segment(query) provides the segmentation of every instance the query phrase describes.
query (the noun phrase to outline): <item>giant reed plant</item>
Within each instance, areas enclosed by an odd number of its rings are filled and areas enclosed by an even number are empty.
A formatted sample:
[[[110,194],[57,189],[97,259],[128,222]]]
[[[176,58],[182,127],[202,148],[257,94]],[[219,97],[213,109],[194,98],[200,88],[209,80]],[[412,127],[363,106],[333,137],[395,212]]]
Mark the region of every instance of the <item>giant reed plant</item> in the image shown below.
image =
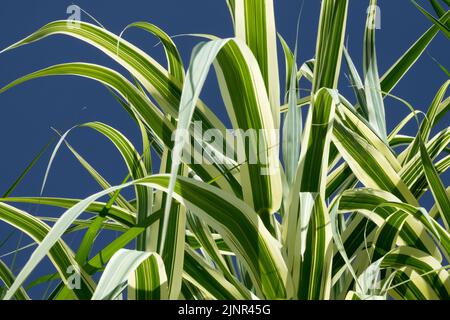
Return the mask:
[[[450,254],[450,198],[440,176],[450,165],[447,146],[450,138],[448,127],[433,136],[435,127],[449,109],[450,98],[446,97],[449,80],[441,86],[423,118],[408,102],[392,95],[391,91],[410,69],[438,33],[449,34],[449,1],[431,1],[438,18],[416,4],[432,25],[398,60],[383,76],[379,77],[375,43],[375,10],[369,11],[364,38],[364,74],[360,76],[344,46],[348,0],[322,0],[315,57],[298,67],[296,49],[277,36],[272,0],[227,0],[235,30],[235,38],[221,39],[211,36],[194,49],[187,73],[173,40],[157,26],[144,22],[129,25],[148,31],[160,39],[167,56],[167,69],[134,45],[103,28],[85,22],[63,21],[52,22],[5,50],[12,50],[56,34],[73,37],[95,47],[113,59],[131,74],[126,76],[104,66],[84,63],[68,63],[49,67],[20,78],[0,90],[4,92],[26,81],[47,76],[72,75],[88,78],[104,84],[135,121],[142,134],[142,144],[138,147],[112,126],[97,122],[82,124],[108,138],[122,156],[130,172],[123,185],[112,187],[66,140],[68,132],[62,135],[51,159],[61,146],[66,146],[100,185],[102,191],[83,200],[36,197],[19,198],[3,197],[0,203],[0,218],[39,243],[20,273],[16,276],[0,260],[0,276],[7,290],[4,299],[28,299],[24,284],[31,272],[46,255],[58,271],[51,277],[59,282],[49,299],[116,299],[125,289],[129,299],[383,299],[449,299],[450,279],[446,263]],[[220,118],[199,99],[206,75],[215,71],[226,110],[234,131],[260,132],[257,143],[245,144],[246,137],[237,135],[237,144],[200,139],[195,134],[194,124],[223,136],[228,132]],[[384,112],[388,97],[400,100],[412,111],[392,132],[387,132]],[[6,203],[34,203],[68,209],[57,220],[38,218]],[[348,66],[348,75],[356,95],[356,104],[352,103],[337,91],[343,59]],[[94,242],[102,230],[114,230],[121,235],[97,252],[92,252]],[[282,44],[286,70],[285,84],[280,86],[277,40]],[[80,247],[70,248],[62,238],[64,234],[82,232],[83,238]],[[429,211],[420,206],[421,197],[430,190],[435,203]],[[400,134],[409,121],[416,121],[419,127],[414,137]],[[298,95],[300,79],[310,81],[309,96]],[[135,199],[126,199],[120,192],[126,188],[134,188]],[[160,155],[160,170],[154,168],[152,151]],[[69,268],[77,270],[79,277],[75,283]],[[32,283],[49,282],[49,276]],[[102,276],[97,283],[93,278],[98,272]],[[133,243],[135,250],[123,249]],[[370,0],[370,6],[375,7],[378,1]],[[91,218],[81,218],[86,211]],[[259,161],[248,161],[254,155]]]

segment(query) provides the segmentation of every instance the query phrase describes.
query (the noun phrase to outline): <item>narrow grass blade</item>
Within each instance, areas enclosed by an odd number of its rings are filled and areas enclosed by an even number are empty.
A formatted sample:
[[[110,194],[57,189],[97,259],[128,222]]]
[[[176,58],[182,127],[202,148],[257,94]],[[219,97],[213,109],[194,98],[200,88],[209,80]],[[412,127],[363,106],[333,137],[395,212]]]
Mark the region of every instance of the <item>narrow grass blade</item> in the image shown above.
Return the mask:
[[[0,260],[0,279],[6,287],[7,288],[9,288],[15,280],[15,279],[14,275],[8,267]],[[22,287],[16,292],[15,296],[16,300],[30,300],[30,298],[27,293],[23,287]]]
[[[80,299],[89,299],[93,291],[94,284],[90,278],[78,264],[75,260],[72,252],[61,239],[54,239],[53,246],[46,250],[41,259],[48,254],[55,267],[66,284],[71,274],[68,272],[69,268],[75,266],[80,275],[80,282],[81,288],[72,291]],[[50,228],[45,224],[36,218],[25,212],[0,202],[0,219],[25,233],[42,246],[46,244],[47,239],[51,233]],[[9,288],[3,299],[8,300],[12,298],[23,283],[24,279],[22,271],[16,278],[14,282]]]
[[[181,84],[184,80],[184,71],[183,62],[180,54],[177,48],[171,38],[161,29],[155,25],[147,22],[136,22],[129,25],[122,31],[121,35],[123,35],[125,31],[131,28],[137,28],[142,29],[150,33],[159,38],[164,47],[168,64],[168,70],[169,74]],[[118,50],[120,50],[120,41],[118,45]]]
[[[336,89],[337,87],[340,71],[344,39],[346,28],[348,5],[348,0],[324,0],[322,3],[316,49],[316,53],[314,70],[313,89],[313,93],[316,93],[319,89],[324,88]]]
[[[445,24],[441,22],[435,18],[416,2],[417,1],[411,0],[416,7],[436,26],[446,35],[446,37],[450,39],[450,28]]]
[[[385,114],[385,109],[383,100],[378,72],[375,42],[375,34],[376,26],[375,28],[377,9],[377,0],[371,0],[370,4],[370,8],[367,19],[364,43],[364,83],[367,106],[368,116],[369,122],[381,138],[387,143],[387,134]]]
[[[393,89],[420,57],[425,50],[438,33],[440,29],[435,25],[434,25],[429,29],[407,50],[381,78],[381,89],[385,97],[386,93],[390,93]],[[448,11],[439,21],[443,23],[448,23],[450,16],[450,11]]]
[[[235,33],[236,37],[246,43],[253,53],[258,63],[262,75],[269,99],[272,111],[273,120],[276,128],[280,127],[280,114],[279,110],[280,100],[277,47],[277,39],[275,21],[274,0],[232,0],[231,8],[233,9],[234,23]]]
[[[50,141],[37,155],[25,169],[15,181],[11,187],[3,194],[2,198],[7,198],[15,189],[25,177],[28,173],[42,156],[48,148],[52,142]]]
[[[164,291],[168,292],[166,287],[165,291],[163,286],[167,286],[167,280],[165,277],[165,271],[160,258],[151,253],[121,249],[113,256],[106,267],[95,291],[92,297],[92,300],[115,300],[118,296],[125,288],[128,282],[128,278],[134,274],[134,272],[142,272],[145,270],[139,268],[143,263],[149,273],[149,280],[153,281],[157,280],[158,284],[152,283],[150,285],[148,294],[157,293],[154,291],[162,291],[160,296],[164,297]],[[131,282],[131,286],[136,286],[136,283]],[[144,261],[149,261],[147,266]]]

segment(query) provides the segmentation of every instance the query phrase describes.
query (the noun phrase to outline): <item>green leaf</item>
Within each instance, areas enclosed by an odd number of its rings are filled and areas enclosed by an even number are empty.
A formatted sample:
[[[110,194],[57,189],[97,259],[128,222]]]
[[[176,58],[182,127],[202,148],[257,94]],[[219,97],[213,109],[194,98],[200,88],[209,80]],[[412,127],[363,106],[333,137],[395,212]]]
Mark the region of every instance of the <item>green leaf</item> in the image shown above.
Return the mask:
[[[432,193],[438,207],[445,226],[447,230],[450,230],[450,199],[448,196],[444,186],[436,170],[423,143],[419,137],[420,152],[424,169],[425,175],[430,187]]]
[[[155,25],[147,22],[136,22],[129,25],[123,30],[121,35],[123,35],[125,31],[131,28],[139,28],[144,30],[154,35],[159,38],[165,49],[166,57],[168,64],[168,71],[170,75],[180,83],[183,83],[184,79],[184,71],[183,64],[180,53],[171,38],[161,29]],[[120,51],[120,41],[118,45]]]
[[[135,272],[139,273],[148,272],[145,276],[149,282],[146,292],[137,292],[130,298],[138,297],[142,295],[146,297],[157,297],[164,298],[167,293],[167,280],[161,258],[157,255],[152,253],[121,249],[112,257],[105,269],[91,300],[115,300],[120,293],[124,290],[127,285],[129,276],[133,278],[130,284],[131,288],[135,286],[141,288],[143,286],[138,286],[134,281],[133,275]],[[142,278],[136,278],[142,281]]]
[[[434,25],[429,29],[407,50],[381,78],[381,90],[384,96],[387,95],[384,93],[390,93],[397,84],[405,75],[420,57],[425,50],[438,33],[440,29],[435,25]],[[450,10],[439,20],[442,23],[446,23],[450,17]]]
[[[253,53],[258,63],[269,99],[273,117],[273,121],[276,128],[280,127],[280,114],[279,110],[280,100],[280,95],[278,67],[277,45],[275,19],[274,4],[274,0],[232,0],[232,5],[229,7],[233,9],[235,36],[247,44],[247,45]]]
[[[80,277],[80,283],[81,287],[72,291],[80,299],[89,299],[93,291],[94,284],[90,278],[75,260],[73,253],[59,237],[52,239],[52,245],[45,250],[39,260],[48,255],[64,282],[67,283],[71,275],[69,272],[70,268],[74,268]],[[48,226],[36,218],[23,211],[2,203],[0,203],[0,219],[18,229],[28,235],[35,241],[41,245],[38,248],[45,246],[52,232]],[[31,272],[33,268],[27,267],[34,264],[34,256],[32,256],[29,261],[16,278],[8,290],[3,299],[8,300],[12,298],[20,288],[25,279],[24,274]]]
[[[440,299],[448,299],[450,294],[449,273],[444,269],[440,263],[431,256],[426,253],[415,248],[402,246],[388,253],[382,260],[381,267],[388,268],[403,268],[406,266],[416,271],[417,272],[414,277],[423,279],[431,285],[427,286],[424,286],[424,289],[434,291],[438,294]],[[397,280],[392,286],[395,287],[400,285]],[[430,294],[423,290],[422,291],[424,295]]]
[[[77,27],[73,28],[73,22],[64,20],[49,23],[26,38],[8,47],[1,52],[9,51],[27,44],[35,42],[52,35],[60,34],[76,38],[84,42],[97,48],[116,61],[126,69],[137,79],[142,83],[145,88],[151,95],[165,112],[176,118],[178,113],[179,100],[181,96],[181,88],[182,84],[177,82],[174,78],[169,77],[169,73],[157,62],[138,48],[127,41],[104,29],[91,24],[80,21],[77,22]],[[219,128],[221,131],[225,129],[221,121],[200,101],[196,114],[196,120],[202,121],[206,128]]]
[[[111,187],[110,183],[93,167],[91,165],[87,160],[83,157],[65,140],[65,144],[75,157],[86,170],[93,178],[103,189],[107,189]],[[111,194],[110,197],[113,198],[114,196],[117,205],[126,210],[131,212],[135,212],[137,210],[119,193],[115,194]]]
[[[444,9],[440,4],[438,0],[429,0],[439,18],[440,18],[445,14],[445,10]]]
[[[366,143],[357,135],[345,128],[339,120],[336,120],[334,124],[333,137],[333,141],[339,151],[358,179],[367,187],[379,189],[391,192],[403,200],[413,205],[417,204],[417,200],[412,194],[402,179],[380,152]]]
[[[4,263],[4,262],[0,260],[0,279],[4,284],[7,288],[9,288],[15,280],[14,274],[11,271]],[[16,292],[15,297],[18,300],[30,300],[30,298],[23,287],[22,289],[22,287]],[[1,299],[3,297],[1,296],[0,296]]]
[[[428,142],[431,132],[434,126],[435,126],[442,111],[445,95],[450,85],[450,80],[448,80],[440,88],[427,111],[426,117],[420,126],[419,132],[416,137],[414,142],[409,146],[407,150],[402,156],[404,158],[404,162],[410,161],[419,151],[419,140],[422,139],[425,143]]]
[[[293,275],[296,294],[300,299],[327,299],[330,293],[331,283],[330,261],[332,253],[331,240],[332,236],[327,208],[325,202],[326,179],[328,166],[328,159],[335,109],[339,101],[336,91],[323,88],[317,92],[309,112],[302,143],[302,150],[295,180],[289,201],[289,211],[284,229],[287,233],[284,237],[290,263],[290,271]]]
[[[7,198],[15,189],[25,177],[32,168],[36,163],[42,156],[49,146],[50,146],[51,142],[48,143],[48,144],[44,146],[44,148],[40,150],[40,151],[25,169],[15,181],[11,187],[3,194],[2,198]]]
[[[47,76],[64,75],[74,75],[94,79],[110,87],[119,93],[123,99],[127,100],[139,115],[147,127],[165,145],[170,148],[174,146],[171,138],[175,128],[172,124],[151,101],[148,97],[142,94],[142,92],[123,76],[112,70],[101,66],[81,63],[70,63],[55,66],[38,71],[15,81],[0,90],[1,93],[15,86],[27,81],[38,78]],[[215,178],[225,176],[227,179],[217,179],[217,184],[233,192],[233,188],[238,188],[236,186],[237,182],[230,172],[227,172],[225,167],[211,165],[199,165],[194,163],[190,166],[206,181],[210,181]],[[195,143],[192,139],[190,143]],[[195,147],[193,151],[198,151]]]
[[[258,292],[269,298],[281,298],[289,295],[289,290],[287,278],[287,270],[278,247],[277,242],[264,227],[257,214],[242,201],[221,190],[202,182],[197,182],[190,179],[179,177],[176,182],[174,193],[174,198],[203,219],[215,229],[222,234],[225,240],[241,261],[245,263],[251,275]],[[169,184],[169,177],[156,175],[123,185],[99,192],[81,201],[64,213],[31,256],[7,293],[6,298],[10,299],[31,272],[81,213],[92,203],[97,199],[112,192],[137,184],[159,189],[167,192]],[[142,228],[135,231],[142,232]]]
[[[340,70],[342,56],[344,45],[343,46],[346,29],[346,25],[348,6],[348,0],[324,0],[322,3],[319,26],[316,48],[316,52],[313,85],[313,93],[316,93],[319,89],[324,88],[336,89],[337,87]]]
[[[104,213],[107,217],[112,219],[128,227],[133,227],[136,223],[136,219],[135,214],[116,206],[112,206],[104,212],[107,205],[106,203],[98,202],[93,202],[87,207],[85,211],[90,213],[99,214]],[[0,198],[0,202],[25,203],[53,206],[63,208],[70,208],[82,200],[78,199],[55,198],[39,197],[11,197],[4,199]]]
[[[290,70],[287,70],[287,74],[289,78],[286,83],[288,90],[288,104],[289,106],[288,111],[285,116],[283,130],[283,157],[285,168],[285,173],[288,184],[291,185],[294,181],[300,155],[301,143],[301,137],[303,129],[302,118],[302,110],[297,107],[297,92],[298,88],[297,75],[297,66],[296,62],[297,56],[297,43],[294,54],[292,53],[285,42],[281,38],[283,46],[285,52],[287,69],[290,65]],[[289,60],[293,60],[290,63]]]
[[[371,0],[366,25],[364,44],[364,83],[366,100],[367,104],[368,118],[369,122],[381,138],[385,141],[387,141],[387,135],[385,114],[384,105],[378,72],[375,42],[375,28],[377,9],[377,0]]]
[[[360,109],[362,114],[366,120],[369,120],[369,112],[366,99],[365,87],[352,60],[347,50],[344,47],[344,56],[348,65],[349,73],[350,84],[354,90],[357,101],[361,109]]]
[[[216,299],[221,300],[235,300],[250,299],[251,295],[249,291],[242,293],[239,290],[233,283],[228,281],[222,274],[214,269],[205,262],[197,253],[187,247],[186,249],[184,267],[184,279],[191,283],[204,292],[208,293]]]
[[[435,18],[416,2],[417,1],[411,0],[416,7],[436,26],[446,35],[446,37],[450,39],[450,28],[446,26],[447,25],[443,23]]]

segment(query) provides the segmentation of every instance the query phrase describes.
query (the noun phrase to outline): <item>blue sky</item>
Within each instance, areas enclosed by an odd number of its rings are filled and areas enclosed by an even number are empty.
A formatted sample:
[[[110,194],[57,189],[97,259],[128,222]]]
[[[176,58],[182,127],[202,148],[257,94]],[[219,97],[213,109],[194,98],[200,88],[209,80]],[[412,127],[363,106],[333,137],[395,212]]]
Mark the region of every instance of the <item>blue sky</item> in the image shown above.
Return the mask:
[[[92,81],[73,77],[59,77],[33,81],[0,95],[2,150],[0,161],[0,194],[6,190],[39,150],[55,135],[51,127],[64,131],[77,124],[92,121],[104,122],[120,130],[139,145],[137,128],[104,87]],[[223,37],[232,37],[232,26],[225,0],[180,0],[76,1],[8,1],[3,1],[0,16],[0,48],[4,48],[29,34],[50,21],[68,18],[66,8],[75,3],[94,16],[107,28],[118,35],[128,23],[138,21],[149,21],[161,27],[170,35],[193,33],[208,33]],[[25,47],[0,55],[0,87],[29,72],[58,63],[78,61],[98,63],[123,71],[120,67],[97,50],[77,40],[61,36],[55,36]],[[407,48],[430,26],[430,22],[407,0],[379,0],[382,16],[381,29],[377,33],[377,43],[380,74],[384,73]],[[417,108],[425,110],[447,77],[425,53],[398,86],[393,93],[409,101]],[[100,190],[68,151],[62,150],[57,156],[44,195],[81,198]],[[69,136],[70,143],[84,156],[113,184],[119,184],[126,174],[125,167],[110,143],[87,129],[78,129]],[[305,0],[300,28],[299,51],[299,64],[313,57],[320,4],[318,0]],[[350,52],[360,71],[362,64],[362,44],[368,0],[351,0],[347,33]],[[276,5],[276,17],[278,30],[292,47],[295,42],[295,27],[301,1],[293,0],[277,0]],[[38,195],[49,156],[49,152],[17,189],[14,195],[21,196]],[[129,30],[125,37],[165,64],[162,48],[154,46],[157,41],[141,30]],[[446,66],[450,67],[448,39],[439,34],[427,51]],[[225,111],[212,75],[202,96],[207,104],[222,115]],[[387,99],[386,110],[389,128],[409,111],[406,107],[393,100]],[[190,37],[179,37],[175,40],[187,65],[192,48],[200,40]],[[59,212],[50,209],[24,206],[27,210],[40,215],[54,215]],[[353,100],[353,95],[344,77],[340,87],[342,93]],[[10,230],[0,222],[0,241]],[[440,123],[448,126],[448,117]],[[9,250],[1,247],[0,254]],[[90,21],[86,15],[82,15],[83,20]],[[428,1],[419,1],[427,7]],[[24,245],[30,240],[23,239]]]

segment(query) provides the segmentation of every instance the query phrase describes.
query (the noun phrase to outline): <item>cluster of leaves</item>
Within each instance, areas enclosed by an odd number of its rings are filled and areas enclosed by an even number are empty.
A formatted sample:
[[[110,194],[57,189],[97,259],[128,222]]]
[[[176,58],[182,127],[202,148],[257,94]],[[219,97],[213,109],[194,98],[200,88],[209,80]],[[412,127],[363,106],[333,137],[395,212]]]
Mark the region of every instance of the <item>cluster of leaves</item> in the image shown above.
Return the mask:
[[[134,45],[101,27],[84,22],[58,21],[49,24],[4,51],[11,50],[56,34],[77,38],[101,50],[127,70],[131,76],[127,77],[103,66],[84,63],[70,63],[53,66],[25,76],[0,89],[1,93],[29,80],[48,76],[73,75],[92,79],[105,85],[135,121],[142,134],[142,152],[120,132],[107,124],[97,122],[81,124],[108,138],[115,146],[129,169],[129,174],[122,185],[112,187],[66,140],[68,132],[62,135],[52,157],[62,145],[66,146],[99,184],[103,190],[83,200],[38,197],[12,198],[8,193],[0,200],[0,219],[32,238],[39,245],[16,277],[0,260],[0,278],[6,287],[4,299],[29,299],[23,284],[41,260],[48,255],[58,273],[33,281],[38,284],[56,278],[59,282],[49,299],[117,299],[126,288],[128,299],[384,299],[390,297],[401,299],[450,299],[450,276],[444,261],[450,257],[450,197],[440,177],[450,165],[447,145],[450,139],[449,127],[432,136],[433,129],[449,110],[450,100],[446,95],[450,80],[441,86],[422,121],[412,106],[390,93],[439,32],[449,36],[450,1],[429,0],[437,13],[437,18],[414,3],[433,24],[398,60],[381,78],[378,72],[375,43],[375,10],[368,13],[364,43],[364,77],[360,76],[344,46],[349,0],[322,0],[315,58],[297,67],[297,49],[292,51],[280,35],[286,64],[286,100],[281,104],[277,35],[272,0],[227,0],[235,28],[235,38],[221,39],[207,35],[208,40],[195,47],[187,73],[177,48],[170,37],[155,25],[141,21],[128,26],[143,29],[158,37],[165,49],[168,65],[167,69]],[[212,65],[215,70],[226,110],[234,130],[280,131],[280,142],[268,133],[260,138],[259,156],[264,160],[257,164],[212,160],[207,163],[193,163],[182,157],[183,143],[196,144],[192,126],[193,121],[200,121],[204,129],[227,130],[222,120],[198,98]],[[411,108],[411,113],[399,122],[392,132],[386,132],[385,97],[397,98]],[[68,209],[57,219],[38,218],[7,203],[33,203]],[[357,101],[354,105],[337,91],[342,61],[346,61]],[[114,230],[121,235],[96,253],[92,253],[94,242],[102,230]],[[79,248],[70,248],[62,238],[63,234],[83,232],[83,239]],[[74,265],[80,276],[80,288],[65,285],[70,281],[67,269]],[[436,204],[428,211],[419,205],[420,198],[430,190]],[[401,135],[402,130],[411,121],[417,121],[419,128],[415,136]],[[301,78],[311,83],[310,95],[302,98],[298,93]],[[126,199],[120,192],[126,188],[134,188],[136,199]],[[161,158],[159,171],[153,167],[152,150]],[[193,134],[185,140],[178,135],[187,130]],[[274,169],[271,175],[261,175],[261,169]],[[204,150],[216,148],[202,140]],[[92,278],[99,272],[101,277],[97,284]],[[308,109],[306,119],[301,118],[303,109]],[[88,219],[81,219],[84,212],[92,214]],[[136,250],[124,249],[132,242]],[[370,0],[370,6],[377,6],[377,0]],[[108,195],[108,202],[99,201]]]

